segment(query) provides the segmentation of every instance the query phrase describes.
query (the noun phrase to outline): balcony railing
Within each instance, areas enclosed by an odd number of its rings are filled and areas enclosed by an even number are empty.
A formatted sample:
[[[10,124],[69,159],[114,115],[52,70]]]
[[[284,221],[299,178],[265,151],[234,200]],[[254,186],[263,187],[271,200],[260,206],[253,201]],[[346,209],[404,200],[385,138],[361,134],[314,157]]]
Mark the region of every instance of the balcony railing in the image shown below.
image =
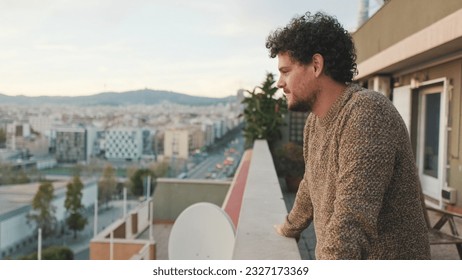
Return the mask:
[[[151,232],[149,213],[149,200],[141,204],[124,217],[119,219],[102,231],[97,234],[90,242],[90,259],[95,260],[116,260],[139,259],[155,259],[156,253],[156,242],[144,233]]]
[[[276,259],[300,259],[300,253],[295,239],[282,237],[277,234],[274,229],[274,225],[282,223],[285,219],[287,212],[279,182],[268,145],[264,139],[255,141],[250,162],[239,218],[239,222],[237,228],[233,259],[255,259],[259,260]]]

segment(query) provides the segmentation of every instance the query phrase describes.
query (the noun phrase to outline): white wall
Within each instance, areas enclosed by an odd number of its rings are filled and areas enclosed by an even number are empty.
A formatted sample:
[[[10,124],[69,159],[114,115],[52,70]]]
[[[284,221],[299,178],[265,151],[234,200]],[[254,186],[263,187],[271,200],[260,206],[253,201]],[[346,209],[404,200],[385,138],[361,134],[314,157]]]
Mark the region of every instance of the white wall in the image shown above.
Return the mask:
[[[26,213],[21,213],[10,218],[6,220],[0,222],[0,252],[6,249],[20,241],[30,236],[33,230],[33,226],[27,223]]]
[[[27,220],[27,215],[30,208],[23,206],[23,210],[18,212],[17,214],[0,222],[0,253],[29,237],[37,238],[33,234],[35,228],[35,224],[28,225]],[[97,181],[92,181],[83,184],[85,185],[83,192],[82,203],[86,208],[93,206],[97,196]],[[65,191],[60,191],[52,204],[57,208],[55,214],[58,221],[64,220],[66,214],[64,205],[65,197]]]

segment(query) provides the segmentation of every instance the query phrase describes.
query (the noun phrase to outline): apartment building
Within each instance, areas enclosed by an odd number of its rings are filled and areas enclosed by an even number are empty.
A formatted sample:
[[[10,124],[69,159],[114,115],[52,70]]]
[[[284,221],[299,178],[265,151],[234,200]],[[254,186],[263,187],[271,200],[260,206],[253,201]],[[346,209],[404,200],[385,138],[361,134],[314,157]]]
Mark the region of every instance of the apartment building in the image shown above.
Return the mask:
[[[462,209],[462,139],[461,135],[462,105],[462,1],[458,0],[437,1],[427,0],[393,0],[388,2],[352,35],[357,49],[357,59],[359,75],[355,78],[361,85],[383,93],[390,98],[402,116],[408,128],[423,189],[427,202],[441,208]]]
[[[55,150],[55,157],[59,163],[74,163],[88,160],[87,159],[87,132],[85,128],[80,126],[70,126],[68,127],[58,127],[54,128],[55,132]]]
[[[208,146],[214,143],[215,141],[215,135],[212,122],[206,122],[202,124],[202,129],[204,132],[204,137],[205,145]]]
[[[152,158],[155,156],[154,149],[156,145],[156,140],[155,136],[157,132],[156,130],[147,129],[143,129],[142,132],[142,146],[143,144],[142,152],[142,156],[148,158]]]
[[[227,132],[225,124],[225,121],[222,119],[218,119],[220,120],[217,120],[213,123],[214,131],[215,138],[218,139],[222,137]]]
[[[201,126],[194,126],[190,128],[190,136],[191,140],[190,151],[198,149],[200,149],[206,145],[205,137],[205,133],[202,129]]]
[[[43,116],[33,116],[29,118],[29,122],[33,130],[43,135],[49,135],[49,134],[54,122],[52,118]]]
[[[188,159],[189,155],[190,147],[190,135],[188,129],[177,129],[173,130],[166,130],[164,137],[164,156],[170,158]]]

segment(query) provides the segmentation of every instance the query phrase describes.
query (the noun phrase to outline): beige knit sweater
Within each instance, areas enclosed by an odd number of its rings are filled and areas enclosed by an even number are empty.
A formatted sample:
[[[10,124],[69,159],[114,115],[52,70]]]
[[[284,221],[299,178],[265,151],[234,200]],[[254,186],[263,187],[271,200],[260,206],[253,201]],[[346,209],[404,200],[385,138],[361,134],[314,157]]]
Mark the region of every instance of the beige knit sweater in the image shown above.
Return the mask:
[[[287,236],[298,237],[313,219],[317,240],[316,259],[430,259],[430,253],[425,212],[423,206],[423,197],[407,130],[398,112],[389,100],[382,94],[366,90],[352,83],[334,104],[324,118],[319,118],[313,114],[308,117],[304,133],[304,154],[306,166],[305,174],[296,197],[294,205],[281,231]]]

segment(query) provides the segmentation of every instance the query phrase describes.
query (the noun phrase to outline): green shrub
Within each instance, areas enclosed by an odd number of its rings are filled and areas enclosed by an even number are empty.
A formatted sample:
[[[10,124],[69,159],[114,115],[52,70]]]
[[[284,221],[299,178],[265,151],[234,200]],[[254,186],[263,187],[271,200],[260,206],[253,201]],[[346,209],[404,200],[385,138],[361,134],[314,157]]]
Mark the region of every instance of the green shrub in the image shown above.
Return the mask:
[[[70,248],[62,246],[51,246],[47,248],[45,248],[42,252],[42,260],[73,260],[74,258],[74,254],[73,252]],[[37,252],[36,252],[21,258],[24,260],[36,260],[38,259],[37,254]]]

